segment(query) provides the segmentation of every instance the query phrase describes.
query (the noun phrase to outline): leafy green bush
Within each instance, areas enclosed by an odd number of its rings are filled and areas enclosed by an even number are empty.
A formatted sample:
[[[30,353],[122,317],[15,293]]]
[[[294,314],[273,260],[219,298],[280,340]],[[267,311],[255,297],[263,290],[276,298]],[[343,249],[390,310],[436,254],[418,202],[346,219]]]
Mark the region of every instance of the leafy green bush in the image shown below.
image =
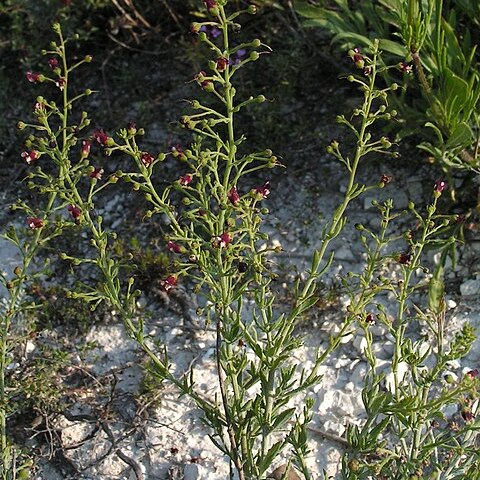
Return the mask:
[[[397,62],[398,69],[389,69],[385,76],[386,83],[399,82],[403,88],[392,98],[402,117],[401,136],[419,133],[422,142],[419,146],[435,159],[447,173],[454,169],[480,171],[479,136],[480,74],[478,68],[478,54],[476,47],[480,17],[479,2],[430,0],[419,2],[415,0],[380,0],[376,2],[338,0],[315,2],[296,0],[295,5],[298,12],[307,18],[305,26],[325,28],[333,35],[332,41],[342,48],[358,46],[371,46],[373,38],[380,38],[380,45],[386,62]]]

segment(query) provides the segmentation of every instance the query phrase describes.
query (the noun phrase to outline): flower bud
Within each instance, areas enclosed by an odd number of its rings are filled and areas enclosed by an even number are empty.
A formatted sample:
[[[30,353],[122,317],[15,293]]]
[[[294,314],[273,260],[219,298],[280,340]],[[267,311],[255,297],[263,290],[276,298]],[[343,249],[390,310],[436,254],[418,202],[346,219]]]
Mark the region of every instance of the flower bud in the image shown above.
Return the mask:
[[[258,60],[259,56],[259,53],[255,51],[253,51],[251,52],[249,57],[251,61],[255,61]]]
[[[247,14],[248,13],[253,15],[257,13],[257,8],[256,6],[251,4],[251,6],[250,4],[247,10]]]

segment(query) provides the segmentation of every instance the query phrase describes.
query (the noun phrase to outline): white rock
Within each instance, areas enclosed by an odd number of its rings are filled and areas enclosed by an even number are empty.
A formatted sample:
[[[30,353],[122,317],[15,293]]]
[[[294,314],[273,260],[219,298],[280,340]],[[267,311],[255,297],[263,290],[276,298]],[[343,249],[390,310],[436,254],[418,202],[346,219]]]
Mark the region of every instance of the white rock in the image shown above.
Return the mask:
[[[189,463],[191,464],[186,464],[184,468],[184,480],[207,480],[207,473],[204,467],[201,466],[197,464]]]
[[[340,342],[341,344],[345,344],[350,343],[354,336],[353,333],[351,334],[346,335],[342,337],[341,336]]]
[[[355,390],[355,386],[353,382],[349,381],[344,387],[345,392],[350,393],[351,393]]]
[[[460,286],[460,292],[462,296],[475,296],[480,294],[480,280],[474,279],[470,279],[463,282]]]
[[[457,303],[452,299],[447,299],[446,301],[446,305],[448,309],[453,309],[457,307]]]
[[[367,348],[368,344],[367,339],[363,336],[357,336],[353,341],[353,345],[359,353],[363,355],[366,348]]]
[[[322,428],[324,431],[334,433],[335,435],[342,436],[346,429],[345,426],[335,421],[330,420],[326,420],[323,424],[323,428]]]
[[[365,362],[361,362],[355,367],[350,376],[350,382],[359,387],[363,386],[365,378],[365,376],[368,370],[367,364]]]
[[[333,365],[334,368],[339,369],[346,367],[350,362],[351,360],[343,356],[337,359],[336,360]]]
[[[451,417],[456,414],[458,410],[458,406],[455,404],[449,404],[442,407],[442,411],[445,416],[447,419]]]
[[[354,261],[355,259],[354,254],[353,254],[351,249],[343,245],[336,249],[335,250],[335,257],[337,260],[346,261]]]
[[[399,384],[403,381],[409,370],[409,365],[405,362],[399,362],[397,369],[397,377]],[[386,375],[385,380],[385,385],[388,390],[393,393],[396,392],[394,372],[393,371]]]

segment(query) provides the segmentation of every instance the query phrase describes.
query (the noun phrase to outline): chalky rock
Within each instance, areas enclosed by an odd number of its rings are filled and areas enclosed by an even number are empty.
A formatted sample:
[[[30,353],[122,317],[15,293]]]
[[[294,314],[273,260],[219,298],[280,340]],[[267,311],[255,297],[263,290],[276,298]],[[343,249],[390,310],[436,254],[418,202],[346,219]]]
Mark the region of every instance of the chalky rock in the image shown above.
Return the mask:
[[[354,338],[353,343],[354,348],[361,354],[363,355],[366,348],[367,348],[368,344],[368,343],[365,337],[363,336],[358,335],[358,336]]]
[[[460,292],[462,296],[473,297],[471,296],[476,296],[480,294],[480,280],[474,279],[470,279],[463,282],[460,286]]]
[[[208,480],[208,475],[205,468],[200,465],[191,463],[184,466],[184,480]]]
[[[361,396],[354,397],[337,390],[329,390],[319,395],[319,401],[318,412],[319,414],[327,417],[332,414],[340,418],[345,417],[343,416],[356,417],[361,416],[364,412]]]
[[[398,366],[397,377],[399,382],[402,382],[409,370],[409,365],[405,362],[399,362]],[[396,391],[395,382],[394,372],[390,372],[385,378],[385,385],[388,390],[393,393],[397,392]]]

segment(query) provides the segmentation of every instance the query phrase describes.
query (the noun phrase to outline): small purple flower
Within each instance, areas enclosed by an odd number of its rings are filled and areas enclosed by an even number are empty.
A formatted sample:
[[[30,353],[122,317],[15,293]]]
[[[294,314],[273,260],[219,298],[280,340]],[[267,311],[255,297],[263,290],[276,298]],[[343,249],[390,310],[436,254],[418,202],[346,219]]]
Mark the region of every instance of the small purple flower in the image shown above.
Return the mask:
[[[462,417],[465,421],[465,422],[469,422],[473,421],[475,417],[472,412],[469,408],[466,407],[462,409],[461,413]]]
[[[206,33],[207,37],[210,39],[215,39],[220,36],[222,32],[219,28],[215,26],[212,27],[204,25],[197,31]]]
[[[239,64],[246,55],[247,53],[248,52],[244,49],[239,49],[230,57],[229,64],[235,66]]]
[[[385,185],[390,184],[392,180],[392,176],[386,175],[387,174],[383,174],[381,177],[380,182],[381,183]]]

